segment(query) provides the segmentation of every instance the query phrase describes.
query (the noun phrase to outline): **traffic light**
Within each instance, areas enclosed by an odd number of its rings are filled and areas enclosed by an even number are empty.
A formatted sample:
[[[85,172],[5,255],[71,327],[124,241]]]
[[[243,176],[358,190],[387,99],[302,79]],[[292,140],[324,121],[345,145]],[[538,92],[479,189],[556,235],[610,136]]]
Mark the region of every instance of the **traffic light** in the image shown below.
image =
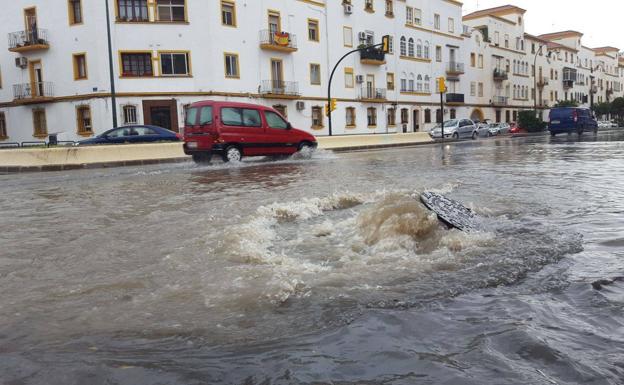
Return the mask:
[[[382,51],[387,54],[391,53],[390,52],[390,36],[388,35],[384,35],[382,38]]]
[[[440,77],[439,79],[438,77],[438,89],[439,93],[445,93],[446,91],[445,79],[444,77]]]
[[[332,98],[330,101],[330,104],[325,104],[325,112],[326,116],[329,116],[331,110],[331,112],[332,112],[336,110],[336,106],[337,102],[336,99]]]

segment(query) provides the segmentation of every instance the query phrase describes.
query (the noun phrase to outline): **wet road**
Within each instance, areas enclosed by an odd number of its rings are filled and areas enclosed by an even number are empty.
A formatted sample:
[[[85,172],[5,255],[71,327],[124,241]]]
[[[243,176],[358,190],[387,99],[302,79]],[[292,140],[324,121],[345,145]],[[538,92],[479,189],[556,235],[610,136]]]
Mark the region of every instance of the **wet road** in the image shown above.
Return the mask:
[[[0,176],[0,384],[7,384],[521,384],[624,384],[624,280],[595,291],[591,282],[624,276],[624,131],[610,131],[576,140],[576,136],[517,138],[340,154],[318,152],[312,160],[248,161],[240,165],[216,164],[202,167],[186,164]],[[412,195],[426,189],[438,191],[465,203],[483,218],[484,231],[469,235],[444,229]]]

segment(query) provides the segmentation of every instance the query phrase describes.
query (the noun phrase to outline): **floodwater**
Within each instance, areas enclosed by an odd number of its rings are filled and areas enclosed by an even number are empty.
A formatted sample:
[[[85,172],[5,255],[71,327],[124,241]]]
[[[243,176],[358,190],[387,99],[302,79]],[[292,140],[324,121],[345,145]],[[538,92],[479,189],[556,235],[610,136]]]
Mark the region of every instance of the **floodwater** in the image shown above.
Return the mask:
[[[198,167],[190,163],[139,167],[0,176],[0,385],[35,384],[233,384],[256,385],[319,384],[624,384],[624,279],[624,237],[624,131],[610,131],[577,139],[573,136],[500,139],[352,153],[317,152],[311,160],[248,160],[238,165],[218,164]],[[424,190],[436,190],[471,207],[480,216],[483,230],[471,235],[445,229],[414,197]],[[591,283],[601,279],[616,280],[597,291]]]

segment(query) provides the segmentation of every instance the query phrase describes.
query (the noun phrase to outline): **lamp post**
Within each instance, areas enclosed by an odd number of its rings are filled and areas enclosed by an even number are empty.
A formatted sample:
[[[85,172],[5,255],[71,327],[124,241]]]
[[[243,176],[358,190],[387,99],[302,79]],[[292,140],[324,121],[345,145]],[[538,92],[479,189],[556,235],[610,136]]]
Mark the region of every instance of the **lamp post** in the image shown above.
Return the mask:
[[[109,64],[110,87],[111,91],[112,116],[113,124],[113,128],[117,128],[118,125],[117,120],[116,97],[115,85],[114,80],[114,70],[113,61],[112,44],[110,22],[109,1],[105,0],[106,14],[106,21],[108,46]]]

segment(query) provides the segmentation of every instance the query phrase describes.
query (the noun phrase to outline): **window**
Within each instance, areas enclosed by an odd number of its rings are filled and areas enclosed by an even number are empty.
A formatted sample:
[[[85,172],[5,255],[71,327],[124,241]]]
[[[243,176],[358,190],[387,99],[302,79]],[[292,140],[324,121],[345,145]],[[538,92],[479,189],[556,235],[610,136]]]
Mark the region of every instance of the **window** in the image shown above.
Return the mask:
[[[6,119],[5,114],[4,112],[0,112],[0,139],[4,139],[8,138],[7,130],[6,125]]]
[[[476,55],[475,53],[471,53],[470,56],[470,64],[472,68],[473,66],[473,69],[476,65]]]
[[[425,75],[424,80],[424,92],[429,93],[430,91],[430,79],[429,75]]]
[[[414,24],[418,25],[418,26],[422,25],[422,13],[421,9],[414,9],[413,13],[414,15]]]
[[[429,42],[427,41],[426,40],[423,46],[424,56],[425,59],[430,59]]]
[[[434,28],[438,30],[440,29],[440,15],[438,14],[434,14]]]
[[[373,4],[373,0],[365,0],[365,10],[368,12],[374,12]]]
[[[392,36],[388,36],[388,54],[393,54],[394,52],[394,37]]]
[[[149,21],[148,12],[148,7],[147,0],[118,0],[118,19],[121,21],[131,21],[136,22]]]
[[[411,37],[408,42],[408,55],[409,57],[413,57],[415,56],[414,49],[414,41]]]
[[[45,110],[43,109],[32,109],[33,121],[33,125],[34,131],[33,136],[39,138],[43,138],[47,136],[47,126]]]
[[[387,126],[391,127],[396,125],[396,109],[394,108],[389,108],[387,111]]]
[[[407,54],[407,50],[406,39],[403,35],[400,39],[400,55],[402,56],[406,56]]]
[[[387,82],[387,89],[390,90],[394,90],[395,86],[394,73],[388,73],[386,74]]]
[[[71,25],[82,24],[83,21],[82,12],[81,0],[68,0],[69,12],[69,24]]]
[[[138,124],[137,117],[137,113],[136,106],[132,105],[125,105],[122,109],[123,115],[123,119],[124,125],[134,124]]]
[[[505,34],[504,39],[504,46],[505,48],[509,48],[509,35],[507,34]]]
[[[89,106],[78,106],[76,109],[77,126],[77,130],[78,134],[85,135],[83,134],[91,135],[93,132],[92,128],[91,111]]]
[[[312,128],[316,128],[316,129],[324,127],[323,126],[322,107],[318,106],[313,106],[312,109],[311,120],[312,118]]]
[[[471,82],[470,87],[470,95],[472,96],[476,96],[476,82]]]
[[[450,33],[454,33],[455,31],[454,19],[452,18],[448,18],[448,32]]]
[[[121,56],[122,63],[122,67],[121,76],[126,77],[148,77],[153,76],[152,57],[151,53],[122,53]]]
[[[271,111],[266,111],[264,112],[267,123],[267,125],[271,128],[278,129],[282,129],[284,130],[288,128],[288,123],[279,115],[278,114]]]
[[[478,97],[483,97],[484,95],[484,87],[483,83],[479,82],[478,85]]]
[[[417,77],[417,92],[421,93],[423,92],[423,88],[422,75],[419,74]]]
[[[262,123],[259,111],[254,109],[246,109],[227,107],[221,108],[221,119],[223,124],[229,126],[259,127],[261,127]]]
[[[450,109],[450,119],[456,119],[456,110],[454,109]]]
[[[355,127],[356,125],[356,109],[353,107],[347,107],[346,110],[346,126],[349,127]]]
[[[185,0],[157,0],[156,4],[157,6],[157,15],[156,19],[159,21],[167,21],[171,22],[180,21],[186,21]]]
[[[431,110],[429,109],[425,109],[424,116],[425,123],[431,123]]]
[[[161,68],[160,75],[165,76],[190,76],[189,53],[185,52],[183,53],[160,53],[160,62]]]
[[[312,63],[311,65],[310,63],[310,84],[315,85],[320,85],[321,83],[320,64],[316,64]]]
[[[385,5],[386,11],[385,15],[391,17],[395,16],[394,15],[393,10],[393,0],[386,0]]]
[[[400,81],[400,91],[403,92],[407,92],[407,79],[405,78],[401,78]]]
[[[479,54],[478,59],[478,67],[479,69],[483,69],[484,67],[484,56],[481,54]]]
[[[352,28],[350,27],[345,27],[347,26],[343,27],[343,45],[346,47],[353,47],[353,37]]]
[[[88,75],[87,74],[87,69],[86,54],[74,54],[73,57],[74,80],[82,80],[87,79]]]
[[[354,88],[354,80],[353,69],[351,68],[346,68],[344,69],[345,77],[345,87],[348,88]]]
[[[239,78],[240,76],[239,67],[239,63],[238,54],[228,53],[224,53],[225,67],[225,78]]]
[[[308,40],[318,42],[319,40],[319,22],[316,20],[312,19],[308,19]]]
[[[287,106],[279,104],[280,105],[274,105],[273,108],[278,112],[285,118],[287,118]]]
[[[413,8],[408,6],[406,6],[406,24],[410,25],[413,24],[414,19],[413,18]]]
[[[367,121],[368,127],[375,127],[377,124],[377,113],[376,108],[372,107],[368,107],[370,108],[367,108]]]
[[[222,25],[230,26],[235,27],[236,25],[236,10],[234,2],[222,0],[221,3],[221,7]]]
[[[403,124],[407,124],[409,120],[409,110],[405,108],[401,109],[401,123]]]
[[[436,60],[437,62],[441,62],[442,60],[442,47],[440,46],[436,46]]]

